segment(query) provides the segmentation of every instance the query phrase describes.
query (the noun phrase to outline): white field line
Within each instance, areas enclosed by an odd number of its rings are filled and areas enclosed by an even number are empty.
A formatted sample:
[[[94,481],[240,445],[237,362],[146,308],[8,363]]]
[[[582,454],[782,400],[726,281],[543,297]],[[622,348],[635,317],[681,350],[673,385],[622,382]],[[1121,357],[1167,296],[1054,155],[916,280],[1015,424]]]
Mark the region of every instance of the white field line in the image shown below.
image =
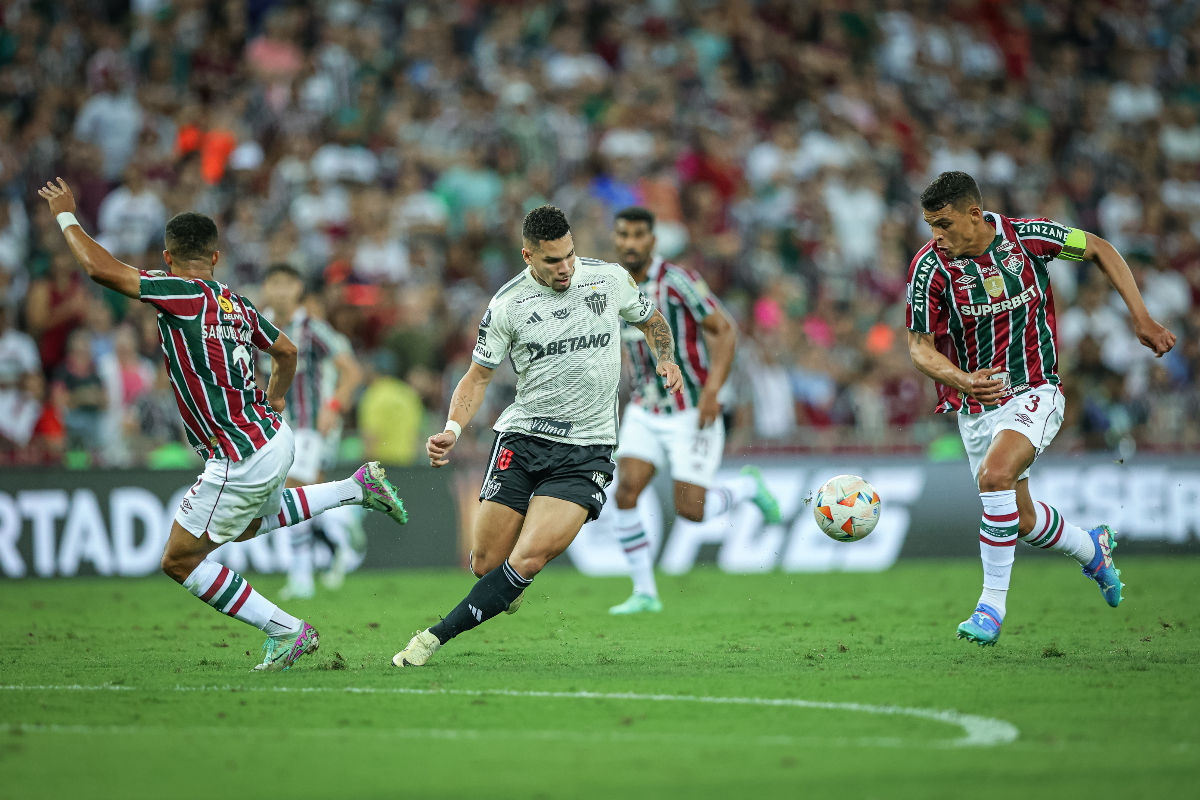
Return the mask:
[[[960,727],[965,735],[956,739],[925,742],[932,745],[956,747],[993,746],[1011,743],[1019,737],[1019,730],[1004,720],[945,710],[840,702],[815,701],[787,698],[721,697],[657,694],[497,690],[416,689],[403,687],[378,688],[366,687],[271,687],[215,686],[175,686],[173,692],[272,692],[470,696],[499,696],[521,698],[610,700],[644,702],[675,702],[798,708],[856,712],[878,715],[905,716],[930,720]],[[0,690],[25,691],[88,691],[93,690],[136,691],[136,687],[104,685],[98,686],[36,686],[0,685]],[[438,732],[420,729],[418,734],[397,733],[401,735],[486,735],[480,731]],[[762,737],[762,743],[776,742],[789,744],[803,740],[783,736],[779,737]],[[893,739],[869,739],[872,744],[902,743]],[[76,726],[43,726],[48,731],[60,729],[65,733]],[[537,735],[558,736],[561,732],[531,732]],[[100,726],[87,731],[117,730]],[[29,730],[42,730],[40,726],[32,726]]]

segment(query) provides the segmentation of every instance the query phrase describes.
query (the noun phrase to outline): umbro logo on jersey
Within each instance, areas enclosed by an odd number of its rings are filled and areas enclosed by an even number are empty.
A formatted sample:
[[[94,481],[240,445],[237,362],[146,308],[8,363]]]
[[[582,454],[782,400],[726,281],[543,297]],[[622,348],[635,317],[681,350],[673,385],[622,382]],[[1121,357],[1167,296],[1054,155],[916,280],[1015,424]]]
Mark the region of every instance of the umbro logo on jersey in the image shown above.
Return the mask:
[[[963,275],[954,281],[965,288],[970,288],[974,286],[977,278],[973,275]]]
[[[570,314],[570,309],[561,309],[556,311],[552,312],[552,316],[557,319],[566,319]]]
[[[542,319],[538,313],[534,312],[527,320],[526,324],[531,324],[542,321]]]

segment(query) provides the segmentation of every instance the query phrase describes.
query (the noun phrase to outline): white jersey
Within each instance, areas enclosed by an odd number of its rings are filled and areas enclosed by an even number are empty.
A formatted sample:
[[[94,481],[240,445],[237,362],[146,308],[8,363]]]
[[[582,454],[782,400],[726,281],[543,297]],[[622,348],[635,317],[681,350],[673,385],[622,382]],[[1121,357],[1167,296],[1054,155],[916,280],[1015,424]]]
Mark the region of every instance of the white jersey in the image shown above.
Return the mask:
[[[494,427],[497,432],[514,431],[574,445],[617,444],[617,394],[621,369],[620,320],[639,325],[651,318],[655,308],[620,265],[577,256],[571,287],[560,293],[535,281],[529,268],[507,283],[492,299],[480,325],[472,360],[488,368],[496,368],[508,354],[518,375],[516,401],[503,412]]]

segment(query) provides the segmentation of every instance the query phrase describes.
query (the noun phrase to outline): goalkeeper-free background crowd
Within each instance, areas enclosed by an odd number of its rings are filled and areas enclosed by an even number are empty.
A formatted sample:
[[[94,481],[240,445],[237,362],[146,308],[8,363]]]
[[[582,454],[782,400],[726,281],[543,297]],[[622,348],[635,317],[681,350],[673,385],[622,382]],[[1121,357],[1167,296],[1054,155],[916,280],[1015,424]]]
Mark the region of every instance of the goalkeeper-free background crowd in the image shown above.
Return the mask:
[[[519,267],[520,223],[527,210],[550,201],[568,213],[579,254],[612,259],[611,215],[630,204],[653,210],[662,254],[704,276],[743,332],[726,409],[731,449],[923,451],[939,459],[961,455],[955,427],[932,414],[934,388],[909,365],[904,314],[908,262],[930,236],[915,198],[935,174],[964,169],[981,183],[986,208],[1014,216],[1047,217],[1101,234],[1127,256],[1152,315],[1181,337],[1179,346],[1158,362],[1133,337],[1123,306],[1090,263],[1053,262],[1067,414],[1055,451],[1195,448],[1200,441],[1200,45],[1200,3],[1178,0],[1071,2],[804,0],[549,2],[273,2],[269,0],[10,0],[3,4],[0,60],[0,464],[192,466],[161,357],[152,308],[97,290],[76,266],[35,187],[60,174],[73,186],[85,229],[129,264],[158,268],[165,220],[184,209],[209,214],[222,228],[220,279],[254,300],[267,266],[286,261],[307,277],[313,309],[349,338],[367,373],[363,388],[346,415],[345,458],[415,463],[468,363],[486,300]],[[506,367],[459,450],[490,443],[487,425],[511,400],[515,376]]]

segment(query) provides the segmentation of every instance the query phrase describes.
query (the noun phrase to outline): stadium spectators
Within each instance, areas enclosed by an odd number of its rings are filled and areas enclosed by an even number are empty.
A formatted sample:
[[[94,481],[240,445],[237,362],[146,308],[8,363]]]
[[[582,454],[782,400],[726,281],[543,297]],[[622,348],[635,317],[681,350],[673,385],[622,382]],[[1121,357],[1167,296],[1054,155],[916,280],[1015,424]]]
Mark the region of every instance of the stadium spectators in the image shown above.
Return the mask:
[[[1090,0],[825,3],[803,0],[468,2],[146,0],[124,14],[120,2],[5,3],[0,63],[0,305],[8,307],[3,353],[24,372],[0,364],[0,406],[25,409],[5,417],[0,437],[9,459],[58,459],[64,438],[102,463],[170,462],[179,429],[157,413],[167,407],[152,322],[140,307],[104,298],[116,320],[105,323],[32,188],[59,173],[73,183],[82,223],[139,267],[159,264],[162,220],[183,209],[211,214],[222,227],[223,278],[252,298],[266,264],[286,261],[308,277],[314,305],[376,368],[362,407],[347,412],[372,451],[407,459],[462,369],[486,300],[516,270],[519,221],[528,208],[552,201],[571,215],[579,253],[610,258],[611,213],[634,202],[654,210],[663,254],[705,276],[745,333],[727,406],[738,446],[918,448],[937,438],[947,423],[931,416],[932,388],[907,367],[903,323],[907,261],[928,237],[914,197],[942,169],[966,169],[979,179],[988,208],[1015,216],[1047,216],[1100,233],[1124,249],[1152,309],[1180,335],[1180,346],[1160,363],[1142,357],[1122,310],[1090,265],[1053,264],[1069,421],[1055,447],[1114,448],[1123,437],[1154,448],[1200,445],[1200,382],[1200,10],[1194,2],[1119,3]],[[382,435],[392,414],[426,412],[391,441]],[[40,363],[31,373],[25,332],[34,338]]]

